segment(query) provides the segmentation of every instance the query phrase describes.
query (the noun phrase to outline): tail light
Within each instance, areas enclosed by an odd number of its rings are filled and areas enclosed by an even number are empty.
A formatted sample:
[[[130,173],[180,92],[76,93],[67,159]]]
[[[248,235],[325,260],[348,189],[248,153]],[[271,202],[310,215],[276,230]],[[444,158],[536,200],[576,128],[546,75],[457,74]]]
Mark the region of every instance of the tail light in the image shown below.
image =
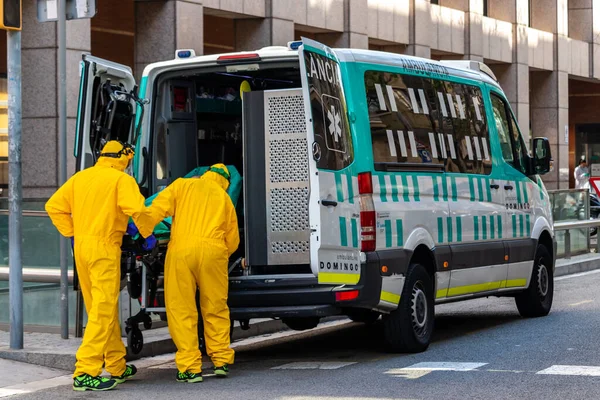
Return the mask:
[[[365,172],[358,175],[359,198],[360,208],[360,229],[361,251],[364,252],[371,252],[376,250],[376,217],[373,199],[373,193],[372,176],[370,172]]]
[[[357,290],[352,290],[350,291],[342,291],[336,292],[335,297],[336,295],[336,301],[347,301],[356,299],[359,295],[359,291]]]

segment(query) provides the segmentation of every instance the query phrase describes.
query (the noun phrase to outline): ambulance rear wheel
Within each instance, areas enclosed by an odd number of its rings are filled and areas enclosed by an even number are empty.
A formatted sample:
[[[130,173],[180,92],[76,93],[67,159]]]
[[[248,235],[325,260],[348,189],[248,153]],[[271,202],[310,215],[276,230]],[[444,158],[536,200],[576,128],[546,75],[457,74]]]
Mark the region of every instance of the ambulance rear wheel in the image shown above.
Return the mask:
[[[553,300],[553,291],[554,287],[552,265],[552,260],[550,253],[546,247],[542,245],[538,245],[534,261],[534,265],[529,286],[529,288],[515,297],[516,305],[521,316],[528,318],[546,316],[550,311]]]
[[[391,352],[414,353],[425,351],[429,346],[434,326],[434,307],[433,284],[432,278],[421,264],[413,263],[409,267],[399,305],[397,309],[384,318],[384,336],[386,344]]]

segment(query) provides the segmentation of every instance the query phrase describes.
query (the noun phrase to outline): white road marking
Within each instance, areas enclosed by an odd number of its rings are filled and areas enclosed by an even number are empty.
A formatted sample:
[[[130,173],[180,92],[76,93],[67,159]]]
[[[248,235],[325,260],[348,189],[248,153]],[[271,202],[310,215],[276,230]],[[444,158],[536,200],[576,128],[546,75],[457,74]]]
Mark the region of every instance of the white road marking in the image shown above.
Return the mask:
[[[455,146],[453,138],[454,137],[450,134],[447,135],[448,139],[449,146],[451,157],[452,159],[456,159],[456,155]]]
[[[386,85],[387,95],[388,93],[388,98],[390,102],[391,108],[393,112],[397,112],[398,111],[394,95],[394,92],[392,87],[388,85]]]
[[[481,151],[480,147],[479,138],[476,136],[474,136],[473,139],[474,143],[475,151],[477,158],[477,160],[482,160]]]
[[[557,375],[580,376],[600,376],[600,366],[581,366],[559,365],[554,365],[542,371],[537,372],[537,374],[544,375]]]
[[[72,384],[73,380],[71,374],[48,379],[26,383],[14,385],[2,388],[0,388],[0,397],[6,397],[19,394],[31,393],[56,387],[61,386]]]
[[[442,371],[472,371],[483,366],[489,363],[462,362],[422,362],[400,369],[403,370],[419,370]]]
[[[382,89],[380,84],[375,84],[375,87],[377,95],[380,108],[380,110],[386,111],[388,109],[387,108],[383,94]]]
[[[325,361],[326,362],[294,362],[271,368],[275,370],[306,370],[310,369],[329,370],[339,369],[351,365],[356,364],[356,362],[341,362],[333,361],[329,362]]]
[[[488,144],[486,138],[482,138],[482,144],[484,155],[484,159],[489,162],[490,158],[488,150]]]
[[[592,300],[583,300],[585,301],[581,301],[576,303],[569,304],[569,306],[575,306],[591,303],[594,301]]]
[[[440,153],[444,159],[447,158],[447,153],[445,143],[444,134],[440,133],[438,133],[438,138],[440,146]]]
[[[555,281],[574,278],[584,276],[600,273],[600,269],[596,270],[588,271],[585,272],[568,275],[562,276],[555,278]]]

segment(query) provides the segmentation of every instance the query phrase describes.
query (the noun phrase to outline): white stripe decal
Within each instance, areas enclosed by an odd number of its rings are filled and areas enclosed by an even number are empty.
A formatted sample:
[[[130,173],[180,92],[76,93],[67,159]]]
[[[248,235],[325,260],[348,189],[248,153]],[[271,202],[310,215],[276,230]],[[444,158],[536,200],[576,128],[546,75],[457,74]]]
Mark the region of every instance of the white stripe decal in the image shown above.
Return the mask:
[[[384,177],[385,187],[387,195],[386,196],[388,201],[393,201],[392,198],[391,194],[392,192],[392,185],[390,175],[385,175]]]
[[[407,157],[407,150],[404,136],[404,132],[399,130],[397,133],[400,146],[401,152],[402,157]]]
[[[478,121],[483,121],[480,109],[479,101],[477,97],[472,97],[476,114]]]
[[[389,148],[390,154],[393,157],[397,157],[397,153],[394,138],[393,131],[391,130],[386,130]]]
[[[459,109],[460,118],[462,119],[466,119],[465,113],[464,106],[461,99],[460,95],[456,95],[456,99]]]
[[[411,88],[408,89],[410,99],[411,101],[413,111],[415,114],[419,114],[419,109],[417,101],[415,95],[414,90]]]
[[[450,134],[447,135],[448,139],[449,146],[451,157],[452,159],[456,159],[456,155],[455,146],[453,138],[454,137]]]
[[[346,199],[349,199],[349,194],[347,180],[344,175],[341,180],[342,186],[342,193],[344,201],[346,201]],[[347,232],[349,232],[348,230]]]
[[[398,111],[395,98],[393,89],[391,86],[387,85],[386,86],[387,92],[389,101],[390,101],[391,108],[393,112],[397,112]]]
[[[438,92],[438,96],[442,113],[442,114],[444,117],[448,117],[448,114],[446,106],[444,97],[442,93],[440,92]]]
[[[452,118],[457,118],[456,109],[453,102],[452,95],[448,93],[447,96],[448,102],[450,109],[450,113],[451,111]]]
[[[482,138],[482,143],[485,160],[488,161],[490,160],[490,156],[489,156],[487,139],[486,138]]]
[[[417,149],[415,140],[414,133],[413,131],[408,131],[410,147],[411,147],[411,154],[413,158],[419,157],[418,156]]]
[[[480,147],[479,138],[476,136],[473,137],[473,138],[475,150],[477,158],[477,160],[482,160],[481,151]]]
[[[473,151],[470,138],[469,136],[465,136],[465,140],[467,149],[468,155],[469,160],[473,160]]]
[[[444,136],[442,133],[438,133],[438,138],[440,146],[440,153],[444,159],[448,157],[447,156],[445,141]]]
[[[387,109],[383,94],[382,89],[380,84],[375,84],[375,87],[379,103],[380,109],[386,111]]]
[[[427,115],[429,114],[429,111],[426,97],[423,89],[420,89],[418,90],[422,108],[423,109],[423,113]]]
[[[432,153],[432,158],[434,159],[438,158],[436,143],[435,137],[433,132],[429,132],[429,136],[431,149]]]

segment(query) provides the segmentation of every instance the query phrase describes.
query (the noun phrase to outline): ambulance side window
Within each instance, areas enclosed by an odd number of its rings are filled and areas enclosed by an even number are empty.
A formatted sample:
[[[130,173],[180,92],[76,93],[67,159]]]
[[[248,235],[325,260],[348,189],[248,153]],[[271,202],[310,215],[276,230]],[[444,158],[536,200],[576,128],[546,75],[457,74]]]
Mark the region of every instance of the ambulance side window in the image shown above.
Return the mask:
[[[523,140],[519,132],[517,125],[509,111],[507,103],[497,95],[492,94],[491,97],[496,129],[498,133],[499,139],[504,160],[518,170],[525,174],[527,173],[525,154],[527,150]]]
[[[391,164],[397,164],[410,169],[413,164],[424,164],[443,169],[447,172],[485,174],[491,173],[491,153],[489,149],[489,135],[485,118],[482,92],[478,87],[437,79],[378,71],[366,71],[365,82],[370,122],[374,161],[377,169],[385,169]]]

